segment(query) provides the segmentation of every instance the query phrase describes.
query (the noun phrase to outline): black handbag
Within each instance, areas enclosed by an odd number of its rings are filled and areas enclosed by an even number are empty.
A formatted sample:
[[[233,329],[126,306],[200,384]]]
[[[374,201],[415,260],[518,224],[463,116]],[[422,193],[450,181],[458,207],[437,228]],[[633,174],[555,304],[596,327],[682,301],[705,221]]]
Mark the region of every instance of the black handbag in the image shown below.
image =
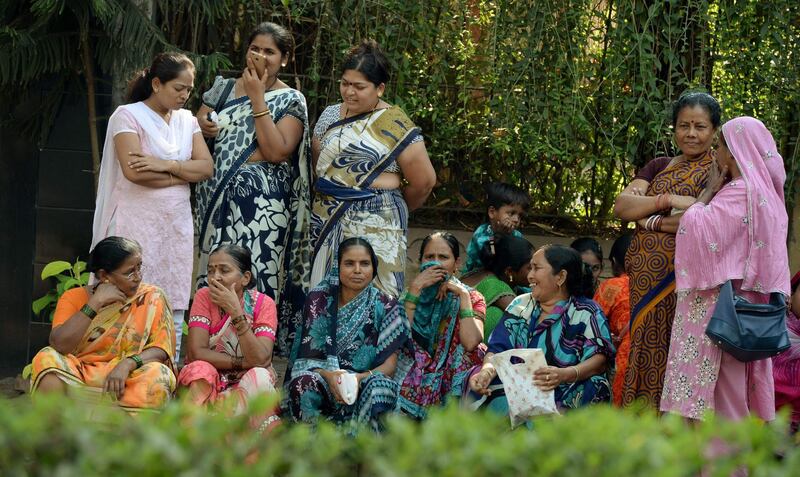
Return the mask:
[[[715,310],[706,328],[706,335],[717,345],[740,361],[747,362],[768,358],[787,350],[790,346],[786,323],[787,306],[783,294],[771,292],[769,304],[754,304],[739,296],[734,295],[732,284],[730,280],[722,285]]]

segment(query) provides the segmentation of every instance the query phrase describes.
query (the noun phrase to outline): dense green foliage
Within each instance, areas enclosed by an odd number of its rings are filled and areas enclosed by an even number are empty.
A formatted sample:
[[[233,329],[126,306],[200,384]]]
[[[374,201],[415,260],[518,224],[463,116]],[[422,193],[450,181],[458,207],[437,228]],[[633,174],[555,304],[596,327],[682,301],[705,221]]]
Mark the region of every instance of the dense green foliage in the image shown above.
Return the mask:
[[[800,450],[780,431],[784,424],[765,425],[754,422],[733,423],[712,421],[690,428],[677,418],[659,419],[653,415],[636,415],[606,407],[595,407],[561,417],[536,421],[533,431],[523,428],[510,432],[508,420],[496,416],[464,412],[456,408],[433,412],[423,425],[397,416],[389,421],[388,432],[379,436],[367,430],[352,438],[327,425],[316,427],[284,424],[268,436],[258,436],[248,428],[245,418],[230,419],[195,408],[173,404],[162,413],[131,417],[117,411],[93,412],[89,421],[86,410],[65,399],[31,403],[22,399],[0,401],[0,470],[7,477],[107,475],[122,476],[169,475],[173,476],[244,475],[386,476],[525,475],[552,476],[695,476],[702,469],[712,472],[706,475],[727,476],[737,467],[747,467],[750,476],[793,476],[800,465]],[[720,438],[728,445],[728,452],[712,452],[711,440]]]
[[[787,199],[793,206],[800,158],[797,151],[800,134],[800,44],[800,4],[795,0],[647,0],[547,0],[532,2],[505,0],[432,0],[421,2],[402,0],[303,0],[149,1],[97,0],[66,3],[94,7],[98,20],[92,23],[100,70],[108,74],[109,62],[105,56],[121,44],[134,63],[154,50],[176,46],[196,54],[199,64],[198,90],[202,91],[221,67],[239,67],[247,34],[258,21],[271,20],[291,28],[296,40],[296,55],[285,71],[291,83],[305,92],[313,121],[325,105],[338,101],[339,64],[346,49],[363,37],[374,37],[385,47],[395,71],[388,89],[390,100],[402,106],[422,128],[443,187],[438,188],[432,201],[440,205],[480,197],[480,183],[501,178],[530,188],[536,215],[573,215],[589,226],[609,218],[614,198],[636,168],[658,154],[672,154],[670,103],[688,88],[708,90],[721,101],[726,119],[746,113],[761,118],[773,132],[788,166]],[[120,13],[132,2],[153,7],[152,33],[141,49],[118,40],[126,30],[105,19],[110,4]],[[0,41],[18,48],[34,41],[41,32],[28,32],[29,22],[12,22],[0,31]],[[40,0],[8,2],[34,6],[33,13],[63,8],[64,1]],[[30,18],[23,8],[6,8],[4,16]],[[136,21],[130,35],[135,42],[148,29]],[[0,66],[13,62],[16,53],[0,53]],[[0,76],[0,86],[20,75]]]

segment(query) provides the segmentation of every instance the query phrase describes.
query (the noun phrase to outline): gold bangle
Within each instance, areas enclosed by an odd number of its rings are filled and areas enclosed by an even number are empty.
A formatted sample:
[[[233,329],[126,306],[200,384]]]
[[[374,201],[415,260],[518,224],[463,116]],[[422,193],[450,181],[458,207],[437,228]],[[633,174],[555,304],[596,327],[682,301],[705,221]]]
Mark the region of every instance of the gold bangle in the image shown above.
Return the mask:
[[[574,382],[578,382],[579,380],[579,372],[577,366],[572,366],[572,367],[576,374],[576,377]]]
[[[169,186],[173,186],[173,181],[174,179],[172,174],[168,172],[170,180]]]
[[[270,110],[268,109],[265,110],[257,113],[253,113],[252,117],[255,118],[256,118],[268,115],[270,114]]]

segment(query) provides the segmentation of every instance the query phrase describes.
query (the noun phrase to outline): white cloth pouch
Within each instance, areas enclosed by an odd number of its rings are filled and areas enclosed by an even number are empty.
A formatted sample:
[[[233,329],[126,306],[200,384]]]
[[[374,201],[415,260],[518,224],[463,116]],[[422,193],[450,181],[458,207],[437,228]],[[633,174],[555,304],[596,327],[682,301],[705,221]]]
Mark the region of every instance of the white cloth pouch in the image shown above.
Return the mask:
[[[348,372],[339,374],[337,383],[340,394],[345,403],[348,405],[354,404],[357,398],[359,389],[356,374]]]
[[[502,383],[508,403],[509,413],[512,429],[535,415],[558,414],[553,391],[542,391],[534,382],[534,372],[540,368],[548,366],[542,349],[513,349],[491,356],[490,361],[495,368]],[[516,358],[514,363],[511,358]]]

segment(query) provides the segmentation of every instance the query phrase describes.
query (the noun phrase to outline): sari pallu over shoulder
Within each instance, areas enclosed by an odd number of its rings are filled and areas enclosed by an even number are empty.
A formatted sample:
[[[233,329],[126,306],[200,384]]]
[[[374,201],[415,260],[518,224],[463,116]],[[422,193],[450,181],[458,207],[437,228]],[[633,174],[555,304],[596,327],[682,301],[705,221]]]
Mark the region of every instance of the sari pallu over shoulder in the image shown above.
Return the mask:
[[[275,300],[279,312],[280,324],[276,343],[278,355],[287,355],[296,329],[301,321],[302,305],[309,286],[309,271],[307,265],[311,251],[308,229],[310,217],[310,153],[306,102],[302,94],[289,88],[265,92],[265,99],[275,123],[290,115],[303,124],[303,136],[294,154],[284,163],[247,163],[258,148],[250,99],[245,96],[228,101],[219,113],[231,124],[221,130],[214,146],[215,173],[212,178],[197,186],[197,223],[200,253],[198,285],[205,284],[205,269],[210,252],[223,243],[237,243],[251,249],[257,287]]]
[[[121,360],[152,347],[162,349],[168,356],[166,364],[151,362],[134,371],[126,381],[125,394],[119,403],[121,407],[134,409],[159,407],[164,404],[175,387],[175,372],[173,364],[175,339],[171,309],[162,290],[152,285],[141,284],[136,294],[124,303],[113,304],[102,309],[92,321],[75,350],[68,354],[62,354],[50,347],[46,347],[35,356],[32,365],[32,391],[35,392],[44,376],[52,372],[69,385],[100,389],[107,376]]]
[[[662,389],[676,301],[674,263],[675,235],[670,233],[650,231],[637,227],[625,259],[626,270],[630,278],[630,296],[631,318],[630,326],[631,350],[623,388],[623,405],[629,405],[638,399],[644,399],[649,405],[658,407]],[[654,177],[649,186],[646,195],[653,196],[664,193],[696,197],[702,192],[713,157],[708,153],[702,158],[692,161],[682,161],[668,166]]]
[[[413,124],[403,111],[395,106],[336,121],[327,129],[321,141],[322,146],[316,168],[317,176],[316,189],[320,196],[314,210],[315,217],[312,226],[312,240],[315,244],[314,257],[327,236],[336,225],[338,220],[354,202],[374,197],[380,192],[369,188],[375,179],[389,167],[420,133],[420,129]]]

